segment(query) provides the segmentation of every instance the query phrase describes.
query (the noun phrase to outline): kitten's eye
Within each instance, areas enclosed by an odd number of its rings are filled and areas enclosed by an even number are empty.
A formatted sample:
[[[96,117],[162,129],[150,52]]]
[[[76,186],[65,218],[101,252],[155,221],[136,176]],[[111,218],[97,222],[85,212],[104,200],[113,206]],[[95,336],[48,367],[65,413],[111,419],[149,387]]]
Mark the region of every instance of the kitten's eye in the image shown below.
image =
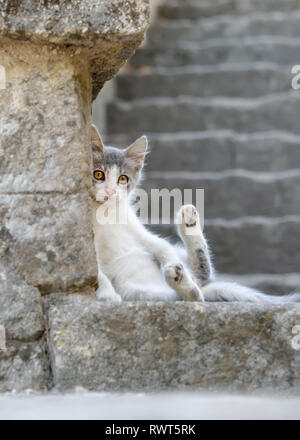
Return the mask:
[[[125,184],[128,183],[129,179],[126,175],[122,175],[119,177],[119,181],[117,181],[121,184]]]
[[[99,181],[103,181],[105,180],[105,176],[103,171],[97,170],[93,172],[95,173],[93,174],[95,179]]]

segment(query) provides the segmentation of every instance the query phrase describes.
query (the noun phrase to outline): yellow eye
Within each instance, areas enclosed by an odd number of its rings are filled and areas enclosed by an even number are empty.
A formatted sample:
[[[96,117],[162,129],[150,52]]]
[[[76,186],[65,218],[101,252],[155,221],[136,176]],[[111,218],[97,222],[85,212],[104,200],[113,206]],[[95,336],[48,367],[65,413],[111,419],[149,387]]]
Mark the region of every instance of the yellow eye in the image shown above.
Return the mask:
[[[121,175],[119,178],[119,182],[120,184],[124,184],[128,183],[129,179],[126,175]]]
[[[98,170],[94,171],[94,175],[93,173],[95,179],[97,180],[101,180],[103,181],[105,180],[105,176],[103,171]]]

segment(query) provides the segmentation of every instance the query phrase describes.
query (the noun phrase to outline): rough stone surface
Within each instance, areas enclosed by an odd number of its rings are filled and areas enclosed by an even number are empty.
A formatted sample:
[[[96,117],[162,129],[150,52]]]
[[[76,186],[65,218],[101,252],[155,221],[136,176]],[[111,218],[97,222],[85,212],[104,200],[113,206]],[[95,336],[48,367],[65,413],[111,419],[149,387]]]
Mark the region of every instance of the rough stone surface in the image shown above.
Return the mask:
[[[91,220],[91,161],[90,134],[92,96],[96,96],[105,81],[113,76],[141,42],[148,23],[149,0],[120,0],[88,1],[68,0],[57,2],[27,0],[23,1],[7,0],[0,4],[0,60],[6,76],[5,88],[1,90],[0,111],[0,255],[31,284],[40,288],[42,292],[90,287],[95,282],[97,271]]]
[[[92,163],[90,137],[92,98],[96,96],[106,80],[112,78],[141,42],[148,23],[149,0],[79,0],[48,1],[24,0],[3,0],[0,5],[0,66],[5,75],[5,84],[1,84],[0,99],[0,325],[5,327],[7,348],[0,351],[0,391],[21,391],[28,388],[36,390],[47,389],[50,378],[49,360],[44,333],[45,329],[40,294],[68,290],[85,292],[95,288],[97,270],[92,229],[91,168]]]
[[[0,40],[1,64],[6,68],[6,89],[1,91],[0,110],[0,153],[1,157],[0,212],[1,223],[0,230],[0,253],[29,283],[46,291],[58,288],[63,289],[76,285],[81,276],[81,285],[90,284],[91,280],[96,278],[97,271],[93,243],[91,216],[91,201],[89,190],[91,185],[90,168],[91,164],[90,131],[91,82],[85,59],[71,57],[67,49],[57,49],[22,41]]]
[[[0,263],[0,325],[4,327],[6,336],[6,349],[0,349],[0,392],[16,390],[21,391],[28,389],[39,391],[47,389],[49,385],[50,373],[44,334],[45,328],[40,294],[38,290],[27,285],[22,278],[14,274]]]
[[[116,74],[120,67],[133,53],[142,40],[148,23],[149,15],[149,0],[106,0],[102,1],[78,0],[65,0],[57,2],[28,0],[23,1],[15,0],[4,0],[0,6],[0,35],[15,39],[19,39],[41,44],[50,44],[69,47],[70,54],[75,54],[87,59],[93,78],[93,94],[95,98],[105,82]]]
[[[58,389],[69,390],[79,385],[89,390],[129,390],[200,389],[255,390],[259,389],[290,390],[300,385],[299,367],[300,352],[293,348],[293,327],[299,325],[300,313],[300,305],[283,306],[239,304],[157,303],[125,303],[116,306],[100,303],[89,297],[71,295],[64,298],[47,298],[50,333],[50,349],[53,366],[54,381]]]
[[[1,90],[0,111],[0,172],[1,176],[0,193],[46,193],[53,192],[70,193],[90,188],[90,147],[86,139],[87,131],[86,124],[89,120],[90,90],[90,79],[84,60],[74,59],[64,50],[59,51],[40,46],[33,46],[26,42],[0,42],[1,63],[6,69],[6,89]]]
[[[25,194],[0,195],[0,217],[1,221],[0,234],[0,256],[11,264],[17,272],[23,275],[28,283],[39,288],[42,293],[52,291],[74,289],[85,286],[91,286],[95,284],[97,271],[95,259],[92,229],[90,225],[90,218],[89,203],[84,192],[70,195],[65,195],[61,193],[53,194]]]

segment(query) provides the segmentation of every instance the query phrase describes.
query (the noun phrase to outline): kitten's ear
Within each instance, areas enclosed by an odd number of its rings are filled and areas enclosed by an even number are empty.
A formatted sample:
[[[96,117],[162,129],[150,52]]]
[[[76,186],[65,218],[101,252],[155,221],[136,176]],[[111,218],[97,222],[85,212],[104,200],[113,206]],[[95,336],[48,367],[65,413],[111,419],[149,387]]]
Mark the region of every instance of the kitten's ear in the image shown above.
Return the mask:
[[[94,159],[101,160],[102,156],[103,158],[104,149],[104,145],[102,141],[101,137],[95,125],[91,125],[91,142],[93,155]]]
[[[131,145],[125,150],[125,156],[127,160],[131,162],[131,164],[133,164],[135,169],[138,170],[142,168],[147,149],[148,145],[148,140],[146,136],[143,136],[138,139]]]

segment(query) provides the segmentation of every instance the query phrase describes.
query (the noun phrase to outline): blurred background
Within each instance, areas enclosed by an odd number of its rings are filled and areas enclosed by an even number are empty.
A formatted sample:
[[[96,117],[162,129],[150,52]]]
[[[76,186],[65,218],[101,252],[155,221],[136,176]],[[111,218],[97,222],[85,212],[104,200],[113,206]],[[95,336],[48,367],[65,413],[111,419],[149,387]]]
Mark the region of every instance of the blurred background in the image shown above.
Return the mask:
[[[151,148],[143,184],[148,191],[152,188],[205,188],[205,232],[212,250],[216,267],[222,278],[229,278],[274,294],[299,290],[300,248],[300,125],[299,121],[300,92],[292,88],[292,80],[298,84],[291,67],[300,64],[300,0],[152,0],[152,22],[145,42],[114,80],[107,84],[94,103],[93,118],[107,144],[125,147],[142,134],[147,133]],[[171,225],[150,227],[176,241],[175,228]]]

